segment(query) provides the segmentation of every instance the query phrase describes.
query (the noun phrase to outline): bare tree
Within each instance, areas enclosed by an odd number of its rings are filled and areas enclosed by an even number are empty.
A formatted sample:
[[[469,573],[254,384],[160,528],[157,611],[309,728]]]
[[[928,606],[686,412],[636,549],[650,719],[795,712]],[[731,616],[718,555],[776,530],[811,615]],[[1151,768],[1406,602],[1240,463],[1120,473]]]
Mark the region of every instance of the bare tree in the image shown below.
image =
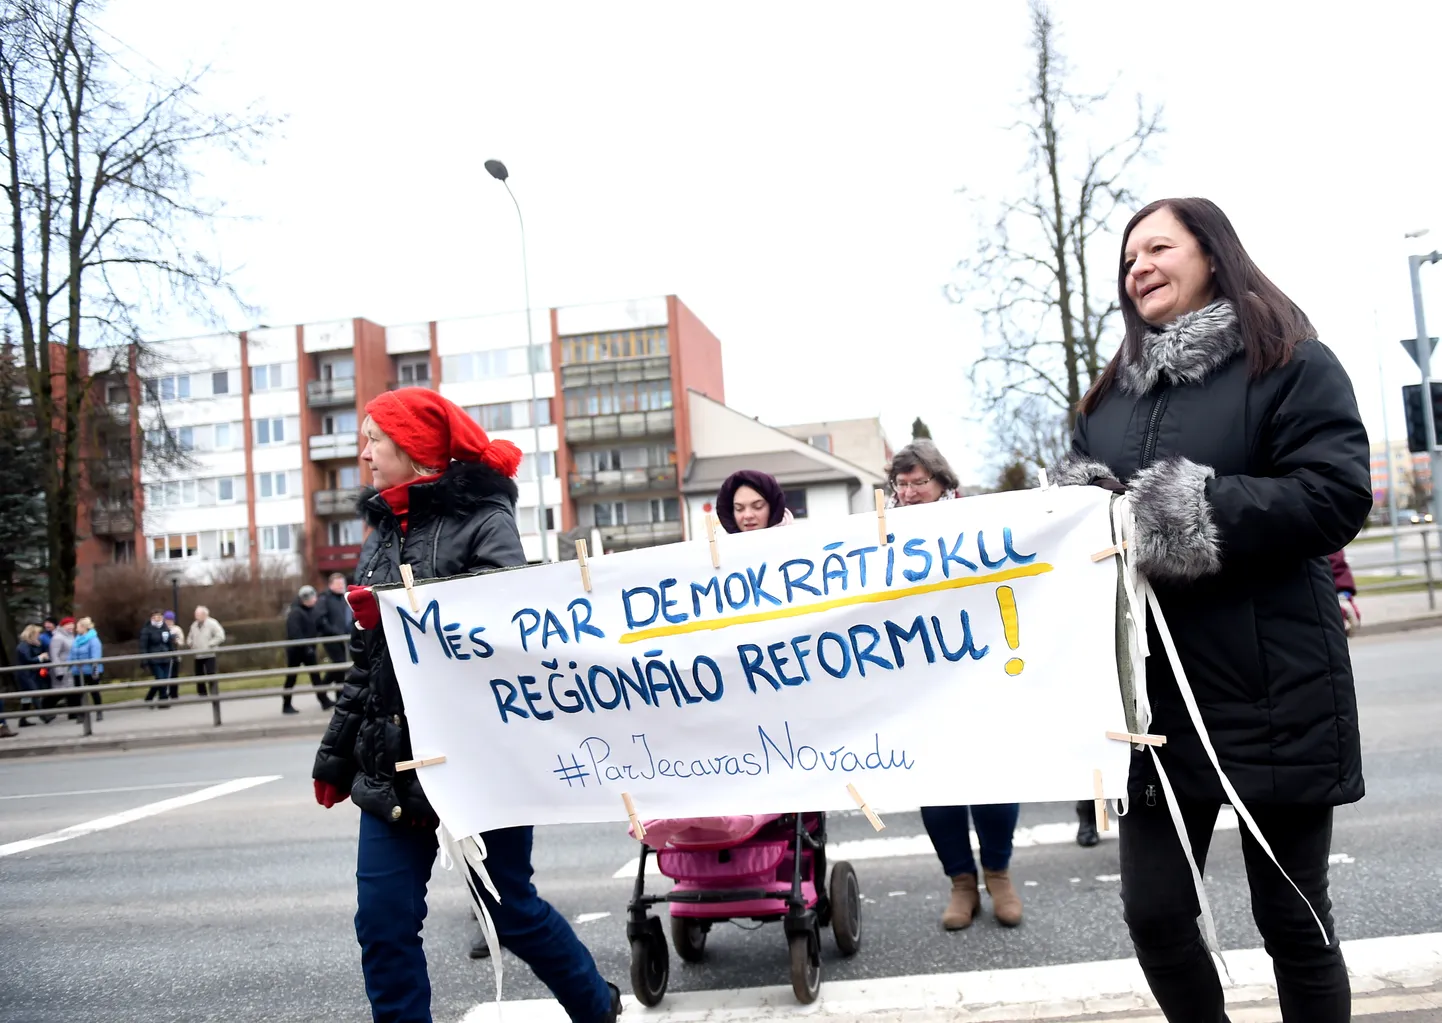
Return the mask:
[[[1069,67],[1058,47],[1057,29],[1046,0],[1031,0],[1031,46],[1034,63],[1024,115],[1012,127],[1027,136],[1029,183],[1022,197],[984,205],[982,237],[973,256],[958,264],[959,282],[947,289],[951,300],[977,305],[989,340],[970,377],[1000,433],[1017,433],[1008,425],[1019,413],[1025,420],[1023,449],[1014,450],[1015,437],[998,437],[1002,450],[1042,465],[1049,452],[1031,442],[1070,433],[1077,403],[1105,366],[1117,342],[1108,329],[1119,308],[1112,284],[1115,222],[1138,204],[1126,181],[1162,129],[1160,108],[1147,108],[1139,97],[1131,132],[1119,141],[1098,147],[1083,133],[1111,99],[1109,93],[1081,94],[1068,90]],[[1097,278],[1096,252],[1101,251],[1101,276]]]
[[[0,296],[17,331],[36,421],[51,428],[40,430],[46,503],[47,600],[53,613],[68,610],[73,599],[78,529],[77,510],[84,479],[86,419],[96,402],[83,369],[82,349],[143,347],[147,319],[161,308],[180,306],[215,321],[214,299],[235,298],[224,269],[193,245],[222,211],[222,203],[196,197],[193,164],[199,154],[219,149],[244,157],[271,124],[256,114],[209,113],[200,108],[198,90],[204,70],[172,78],[131,67],[101,45],[102,32],[89,19],[90,0],[0,0],[0,188],[8,205],[10,237],[0,253]]]

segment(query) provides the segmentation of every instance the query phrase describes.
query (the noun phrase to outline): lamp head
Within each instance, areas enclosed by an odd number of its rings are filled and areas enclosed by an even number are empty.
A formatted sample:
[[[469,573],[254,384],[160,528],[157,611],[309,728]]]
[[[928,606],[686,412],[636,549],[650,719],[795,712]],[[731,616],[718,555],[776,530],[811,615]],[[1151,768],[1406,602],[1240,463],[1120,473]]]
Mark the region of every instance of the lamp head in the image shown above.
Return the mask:
[[[486,160],[484,166],[490,175],[497,180],[503,182],[507,180],[508,176],[508,171],[504,163],[498,160]]]

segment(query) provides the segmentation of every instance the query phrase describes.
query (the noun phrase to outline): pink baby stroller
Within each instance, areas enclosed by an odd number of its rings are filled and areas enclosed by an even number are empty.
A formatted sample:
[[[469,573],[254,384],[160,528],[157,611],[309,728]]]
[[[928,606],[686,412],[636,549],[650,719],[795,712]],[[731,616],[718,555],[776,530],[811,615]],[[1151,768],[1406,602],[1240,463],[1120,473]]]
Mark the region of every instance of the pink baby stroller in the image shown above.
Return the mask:
[[[846,957],[858,951],[861,938],[861,899],[855,871],[847,861],[832,865],[828,891],[822,888],[826,875],[826,814],[816,813],[722,817],[646,821],[639,868],[628,912],[627,937],[631,947],[631,977],[634,994],[643,1005],[655,1006],[663,999],[669,980],[669,954],[660,919],[649,914],[649,907],[666,902],[670,908],[671,939],[678,954],[687,962],[703,961],[708,933],[715,922],[745,919],[758,922],[782,921],[789,946],[791,987],[800,1003],[813,1003],[820,991],[820,929],[830,925],[838,948]],[[677,882],[669,895],[645,894],[646,860],[653,849],[661,873]]]

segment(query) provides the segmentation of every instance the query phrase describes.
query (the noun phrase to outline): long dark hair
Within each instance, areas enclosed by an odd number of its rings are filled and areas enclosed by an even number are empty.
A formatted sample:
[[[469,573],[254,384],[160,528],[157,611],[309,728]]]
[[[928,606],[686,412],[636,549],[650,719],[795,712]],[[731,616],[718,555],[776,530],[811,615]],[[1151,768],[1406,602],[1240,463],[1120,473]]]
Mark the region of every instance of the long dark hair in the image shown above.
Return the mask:
[[[1217,297],[1229,299],[1235,307],[1251,378],[1257,377],[1288,362],[1296,345],[1317,335],[1307,315],[1263,273],[1246,252],[1230,220],[1216,204],[1202,197],[1160,199],[1145,206],[1130,219],[1124,231],[1118,266],[1118,293],[1126,334],[1116,355],[1079,403],[1081,413],[1091,413],[1114,384],[1122,365],[1139,361],[1148,329],[1126,291],[1125,241],[1139,222],[1160,209],[1168,208],[1191,233],[1213,265]]]

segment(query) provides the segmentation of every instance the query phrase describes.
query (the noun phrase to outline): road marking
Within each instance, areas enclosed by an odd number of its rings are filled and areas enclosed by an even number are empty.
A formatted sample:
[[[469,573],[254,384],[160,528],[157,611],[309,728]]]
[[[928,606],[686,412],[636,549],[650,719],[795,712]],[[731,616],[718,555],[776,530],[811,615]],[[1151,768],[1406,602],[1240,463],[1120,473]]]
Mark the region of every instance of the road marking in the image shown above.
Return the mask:
[[[1097,882],[1108,883],[1115,883],[1121,881],[1121,874],[1114,874],[1098,875],[1094,878]]]
[[[1351,864],[1355,863],[1355,858],[1345,853],[1336,853],[1329,855],[1328,861],[1329,865],[1344,864]]]
[[[0,857],[17,854],[119,826],[175,809],[181,808],[278,780],[281,775],[239,778],[194,792],[138,807],[124,812],[100,818],[36,837],[0,846]]]
[[[858,861],[911,856],[936,856],[928,835],[879,837],[828,843],[827,856],[830,861]],[[1013,837],[1014,848],[1074,843],[1079,825],[1073,821],[1052,823],[1017,828]],[[1215,831],[1237,830],[1239,821],[1230,807],[1224,807],[1217,820]],[[639,866],[639,858],[633,858],[612,875],[612,879],[634,879]],[[647,877],[662,878],[655,856],[650,856],[647,862]],[[1117,829],[1099,833],[1102,841],[1116,841]],[[974,852],[979,852],[979,845],[974,834],[972,844]]]
[[[586,912],[578,915],[575,921],[578,925],[587,923],[610,917],[611,912]]]
[[[205,780],[159,783],[147,785],[37,793],[0,795],[0,801],[9,800],[64,797],[99,794],[111,794],[179,788],[189,788],[219,784],[217,781]]]
[[[795,1020],[823,1018],[828,1023],[872,1023],[880,1014],[930,1023],[949,1020],[1068,1020],[1095,1014],[1114,1014],[1157,1009],[1136,959],[997,970],[825,982],[815,1005],[798,1006],[790,986],[670,993],[656,1010],[643,1009],[629,994],[623,999],[627,1018],[666,1020],[670,1023],[741,1023],[752,1020]],[[1351,941],[1341,944],[1351,980],[1355,1016],[1439,1007],[1442,997],[1434,986],[1442,982],[1442,932]],[[1271,959],[1260,949],[1226,951],[1224,956],[1232,978],[1225,991],[1237,1019],[1272,1021],[1280,1019],[1272,1006],[1254,1004],[1276,1000]],[[503,1023],[566,1023],[565,1013],[553,999],[506,1001]],[[494,1001],[472,1007],[459,1023],[500,1023],[501,1016]],[[1147,1016],[1147,1023],[1162,1023],[1159,1017]]]

